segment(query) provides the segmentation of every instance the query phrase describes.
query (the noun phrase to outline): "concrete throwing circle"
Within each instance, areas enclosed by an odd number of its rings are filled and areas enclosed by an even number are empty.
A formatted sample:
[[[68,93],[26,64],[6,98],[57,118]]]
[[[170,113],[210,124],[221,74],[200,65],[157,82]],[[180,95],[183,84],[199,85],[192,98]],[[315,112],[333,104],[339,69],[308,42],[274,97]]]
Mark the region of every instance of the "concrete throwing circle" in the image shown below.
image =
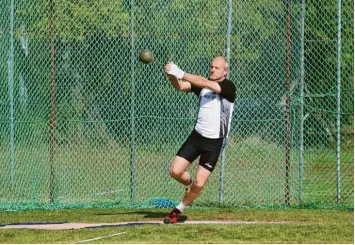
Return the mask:
[[[29,229],[52,230],[66,230],[71,229],[96,228],[113,227],[126,226],[149,225],[166,225],[162,222],[156,221],[146,221],[144,222],[131,222],[109,223],[77,223],[63,222],[49,223],[51,222],[45,223],[20,223],[12,224],[0,225],[0,229]],[[282,224],[286,224],[290,222],[278,221],[218,221],[185,221],[183,222],[179,222],[172,225],[184,225],[188,224],[193,225],[209,224],[220,225],[257,225]]]

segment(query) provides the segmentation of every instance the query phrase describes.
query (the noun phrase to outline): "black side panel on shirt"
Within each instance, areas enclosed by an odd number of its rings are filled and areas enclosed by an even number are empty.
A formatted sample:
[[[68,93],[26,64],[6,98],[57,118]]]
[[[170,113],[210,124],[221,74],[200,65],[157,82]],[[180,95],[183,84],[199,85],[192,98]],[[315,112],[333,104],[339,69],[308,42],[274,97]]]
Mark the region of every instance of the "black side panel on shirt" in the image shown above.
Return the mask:
[[[198,97],[199,96],[201,91],[202,91],[202,88],[197,87],[191,84],[191,92],[195,93]]]
[[[230,81],[230,80],[226,79],[219,83],[221,90],[220,96],[221,96],[227,99],[229,102],[234,103],[236,95],[235,97],[236,88],[234,84]]]

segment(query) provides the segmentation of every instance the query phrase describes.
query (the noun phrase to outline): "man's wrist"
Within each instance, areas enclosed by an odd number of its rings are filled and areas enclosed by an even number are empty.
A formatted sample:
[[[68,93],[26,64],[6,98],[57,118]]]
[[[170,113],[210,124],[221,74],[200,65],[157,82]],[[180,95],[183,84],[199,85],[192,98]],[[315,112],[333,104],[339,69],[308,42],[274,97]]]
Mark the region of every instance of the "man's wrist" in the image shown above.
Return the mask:
[[[185,72],[183,70],[179,69],[178,70],[176,76],[178,79],[183,79],[183,78],[185,74]]]
[[[171,69],[169,73],[170,74],[174,76],[178,79],[182,79],[184,76],[185,72],[176,65],[172,63],[171,65]]]

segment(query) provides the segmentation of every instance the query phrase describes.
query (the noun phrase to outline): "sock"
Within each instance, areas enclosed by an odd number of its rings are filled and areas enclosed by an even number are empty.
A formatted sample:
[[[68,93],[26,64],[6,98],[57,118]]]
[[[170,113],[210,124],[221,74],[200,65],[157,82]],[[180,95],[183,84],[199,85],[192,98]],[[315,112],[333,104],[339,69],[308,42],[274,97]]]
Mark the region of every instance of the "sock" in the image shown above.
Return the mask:
[[[184,210],[185,206],[181,201],[180,204],[175,207],[180,210],[182,213]]]
[[[187,188],[191,188],[191,187],[193,184],[193,180],[191,178],[189,184],[186,185]]]

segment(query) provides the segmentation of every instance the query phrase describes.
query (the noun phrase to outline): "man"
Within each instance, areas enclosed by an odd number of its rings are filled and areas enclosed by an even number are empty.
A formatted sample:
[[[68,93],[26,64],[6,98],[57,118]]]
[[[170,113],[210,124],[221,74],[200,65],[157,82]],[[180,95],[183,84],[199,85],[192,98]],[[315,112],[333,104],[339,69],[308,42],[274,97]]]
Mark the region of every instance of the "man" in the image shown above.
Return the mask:
[[[226,78],[229,71],[228,63],[224,57],[219,56],[212,59],[210,69],[209,79],[200,76],[187,73],[182,70],[174,63],[170,62],[165,65],[165,72],[174,88],[180,91],[191,92],[195,93],[199,98],[199,109],[197,121],[193,131],[177,153],[170,167],[170,176],[187,187],[187,191],[182,201],[164,219],[165,224],[176,223],[181,214],[186,206],[191,204],[198,196],[216,165],[220,154],[223,150],[230,126],[234,104],[236,88],[234,84]],[[196,171],[194,182],[190,177],[189,173],[186,170],[189,165],[200,155],[199,165]]]

